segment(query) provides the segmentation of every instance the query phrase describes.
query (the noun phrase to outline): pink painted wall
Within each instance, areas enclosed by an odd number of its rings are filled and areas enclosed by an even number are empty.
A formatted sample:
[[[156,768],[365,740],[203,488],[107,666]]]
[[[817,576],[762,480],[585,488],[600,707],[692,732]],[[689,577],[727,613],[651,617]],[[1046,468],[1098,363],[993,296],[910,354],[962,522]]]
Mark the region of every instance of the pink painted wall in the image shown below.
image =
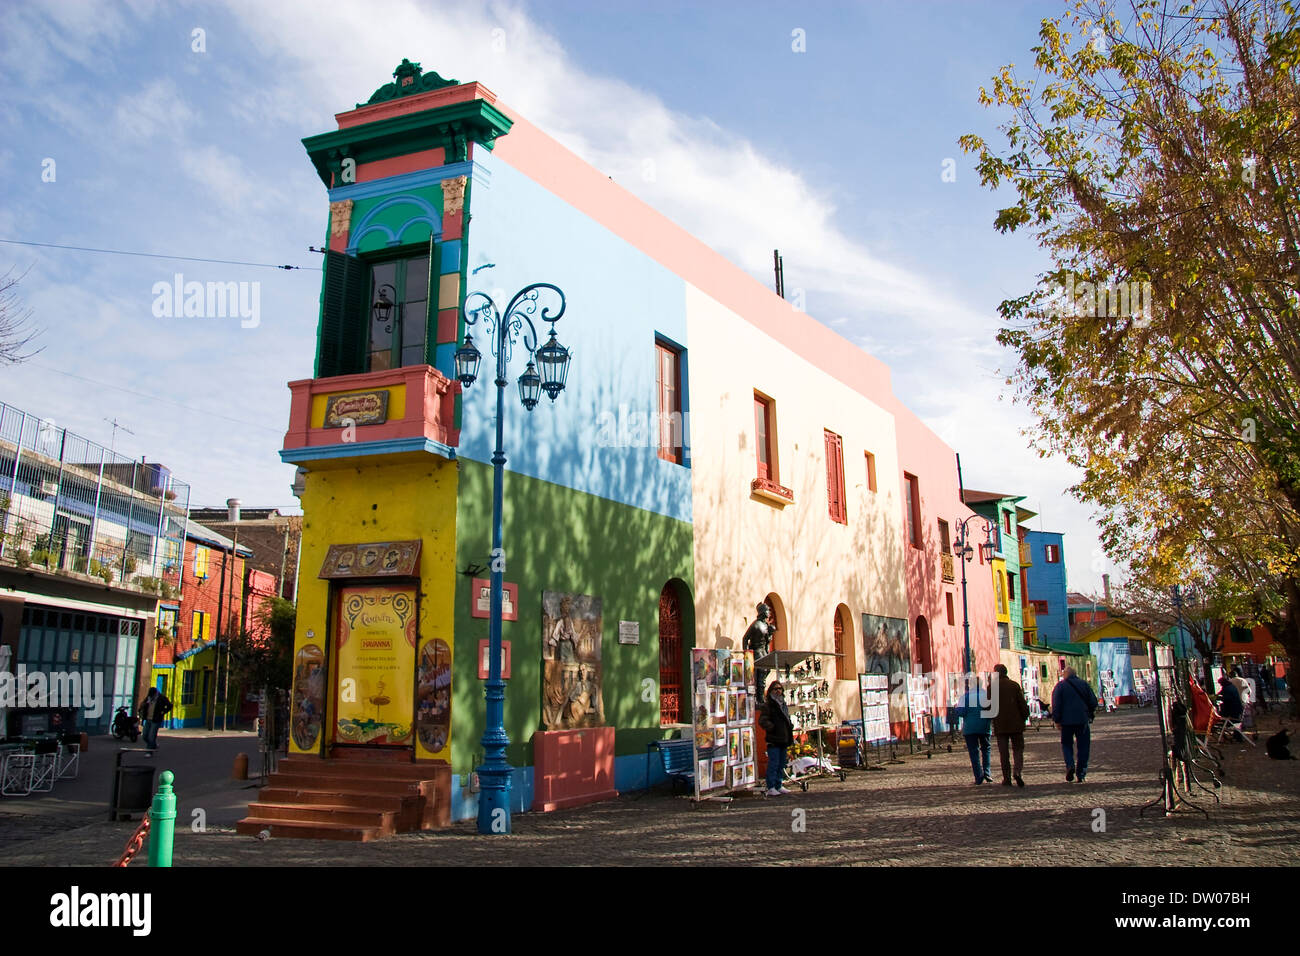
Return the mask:
[[[955,551],[959,522],[974,513],[960,501],[955,452],[896,399],[892,409],[895,415],[900,469],[897,479],[902,487],[904,471],[918,477],[923,548],[914,548],[907,539],[904,544],[908,601],[913,637],[913,664],[920,664],[916,638],[918,616],[926,618],[930,628],[934,671],[945,674],[964,673],[965,644],[962,613],[961,564],[954,553],[954,583],[943,582],[942,575],[939,518],[948,521],[950,540]],[[977,553],[966,567],[972,658],[976,670],[989,671],[998,660],[994,591],[988,563],[981,564]],[[980,518],[970,523],[972,544],[984,540]],[[954,624],[948,625],[945,593],[953,596]],[[905,530],[909,527],[905,492],[900,496]]]

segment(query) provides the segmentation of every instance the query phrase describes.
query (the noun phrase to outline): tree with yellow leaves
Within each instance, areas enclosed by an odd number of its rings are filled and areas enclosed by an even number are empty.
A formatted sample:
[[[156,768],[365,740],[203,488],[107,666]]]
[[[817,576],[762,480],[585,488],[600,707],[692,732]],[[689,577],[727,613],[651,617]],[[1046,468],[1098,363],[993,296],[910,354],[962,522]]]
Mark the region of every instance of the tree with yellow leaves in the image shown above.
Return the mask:
[[[1002,303],[999,341],[1020,353],[1013,379],[1018,395],[1039,416],[1034,441],[1042,454],[1060,453],[1084,472],[1074,494],[1098,509],[1103,545],[1144,586],[1165,587],[1193,577],[1212,580],[1217,602],[1243,617],[1272,623],[1293,660],[1300,660],[1300,250],[1300,22],[1292,2],[1212,0],[1173,7],[1162,0],[1136,0],[1126,6],[1083,0],[1065,16],[1042,21],[1031,79],[1006,66],[981,93],[981,102],[1009,109],[1005,150],[996,150],[975,134],[961,137],[962,148],[976,155],[983,185],[1014,190],[1014,202],[995,217],[998,231],[1031,230],[1054,264],[1025,295]]]

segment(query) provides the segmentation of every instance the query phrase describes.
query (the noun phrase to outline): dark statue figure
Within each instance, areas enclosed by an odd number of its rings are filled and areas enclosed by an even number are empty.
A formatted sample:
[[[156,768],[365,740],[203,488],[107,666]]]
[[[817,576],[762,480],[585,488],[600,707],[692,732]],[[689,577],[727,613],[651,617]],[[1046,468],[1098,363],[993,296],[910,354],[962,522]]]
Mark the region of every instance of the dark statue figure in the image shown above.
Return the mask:
[[[773,637],[777,629],[772,617],[772,609],[765,603],[761,603],[756,606],[757,618],[748,628],[742,640],[742,645],[745,650],[753,651],[756,662],[764,657],[769,653]],[[763,698],[765,681],[768,670],[756,667],[754,694],[761,699]]]

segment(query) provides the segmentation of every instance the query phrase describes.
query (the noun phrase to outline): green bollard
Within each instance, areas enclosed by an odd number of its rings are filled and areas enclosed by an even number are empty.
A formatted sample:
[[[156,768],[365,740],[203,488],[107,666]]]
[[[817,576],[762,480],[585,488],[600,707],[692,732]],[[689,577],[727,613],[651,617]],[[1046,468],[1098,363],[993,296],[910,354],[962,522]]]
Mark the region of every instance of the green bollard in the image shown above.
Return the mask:
[[[150,813],[150,826],[148,864],[151,867],[172,867],[174,830],[176,814],[176,797],[172,788],[174,774],[170,771],[164,771],[161,775],[159,788],[154,797]]]

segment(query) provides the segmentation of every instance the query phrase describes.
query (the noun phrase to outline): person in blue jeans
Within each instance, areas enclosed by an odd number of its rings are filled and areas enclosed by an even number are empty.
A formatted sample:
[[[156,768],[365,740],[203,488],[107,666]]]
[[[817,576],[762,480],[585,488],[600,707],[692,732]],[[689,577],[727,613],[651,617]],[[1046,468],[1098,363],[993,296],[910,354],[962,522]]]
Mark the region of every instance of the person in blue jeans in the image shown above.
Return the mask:
[[[793,727],[783,695],[783,687],[779,681],[774,681],[768,689],[765,702],[759,715],[759,723],[765,732],[768,759],[766,775],[767,796],[790,794],[789,790],[782,786],[782,776],[786,763],[787,751],[793,740]]]
[[[1058,682],[1053,691],[1051,712],[1053,721],[1060,731],[1063,756],[1066,768],[1066,782],[1074,781],[1077,772],[1078,782],[1083,783],[1086,777],[1090,753],[1090,724],[1098,704],[1097,698],[1089,685],[1078,677],[1073,667],[1067,667],[1062,680]],[[1077,743],[1077,760],[1075,751]]]
[[[990,763],[991,735],[991,719],[988,706],[989,693],[977,681],[970,686],[959,707],[955,708],[956,716],[961,717],[961,729],[967,745],[974,777],[974,785],[981,785],[985,782],[992,782]]]

